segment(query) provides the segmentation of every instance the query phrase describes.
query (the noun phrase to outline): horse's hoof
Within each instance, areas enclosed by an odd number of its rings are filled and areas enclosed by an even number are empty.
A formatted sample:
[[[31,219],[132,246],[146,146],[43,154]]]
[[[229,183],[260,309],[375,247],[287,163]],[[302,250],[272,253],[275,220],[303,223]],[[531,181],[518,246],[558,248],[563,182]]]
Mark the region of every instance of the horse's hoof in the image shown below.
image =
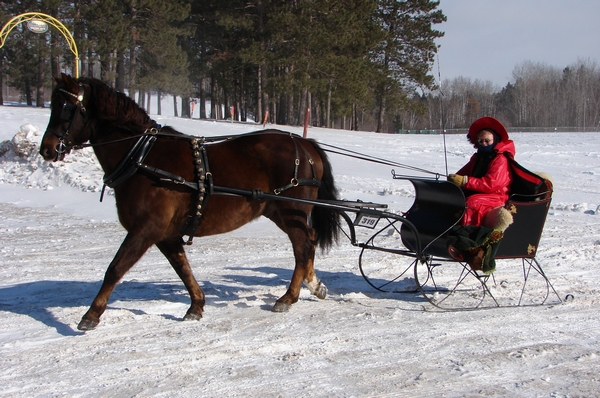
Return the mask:
[[[188,313],[184,316],[183,321],[198,321],[202,319],[202,314],[190,313]]]
[[[100,322],[87,319],[82,319],[80,323],[78,324],[77,328],[78,330],[87,331],[95,329],[99,323]]]
[[[285,303],[281,302],[277,301],[279,302],[276,302],[272,309],[272,312],[279,312],[279,313],[283,312],[287,312],[290,310],[291,306],[292,305]]]
[[[326,285],[322,284],[324,283],[319,283],[318,287],[317,288],[313,294],[318,298],[321,299],[325,299],[328,291]]]

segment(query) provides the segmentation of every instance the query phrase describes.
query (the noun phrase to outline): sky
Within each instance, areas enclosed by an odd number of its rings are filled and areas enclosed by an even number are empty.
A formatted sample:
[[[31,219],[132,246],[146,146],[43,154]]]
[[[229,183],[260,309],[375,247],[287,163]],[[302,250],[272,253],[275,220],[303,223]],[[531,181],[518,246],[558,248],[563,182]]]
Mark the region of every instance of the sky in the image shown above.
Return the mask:
[[[501,87],[512,81],[512,72],[517,65],[527,61],[563,68],[576,63],[580,59],[590,59],[600,63],[600,1],[596,0],[440,0],[440,8],[447,17],[447,22],[434,26],[438,30],[445,32],[445,36],[437,41],[439,47],[439,70],[442,80],[463,76],[473,79],[488,80]],[[434,74],[438,79],[438,64],[434,68]]]

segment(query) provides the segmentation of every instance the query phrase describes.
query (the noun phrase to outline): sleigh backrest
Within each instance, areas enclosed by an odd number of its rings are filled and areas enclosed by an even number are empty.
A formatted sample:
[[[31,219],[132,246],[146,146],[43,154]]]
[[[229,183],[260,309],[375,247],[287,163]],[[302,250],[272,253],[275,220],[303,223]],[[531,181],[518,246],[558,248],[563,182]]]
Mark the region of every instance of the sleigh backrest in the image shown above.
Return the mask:
[[[533,195],[525,195],[513,194],[505,206],[513,215],[513,222],[505,232],[495,257],[498,258],[533,258],[535,257],[551,201],[552,191],[552,184],[549,180],[544,179],[541,189],[545,189]]]
[[[521,165],[513,158],[511,154],[504,152],[505,157],[507,158],[510,171],[512,176],[512,180],[510,188],[510,192],[513,197],[518,196],[523,201],[539,200],[541,194],[550,194],[545,196],[550,198],[552,191],[552,184],[550,180],[530,171]]]

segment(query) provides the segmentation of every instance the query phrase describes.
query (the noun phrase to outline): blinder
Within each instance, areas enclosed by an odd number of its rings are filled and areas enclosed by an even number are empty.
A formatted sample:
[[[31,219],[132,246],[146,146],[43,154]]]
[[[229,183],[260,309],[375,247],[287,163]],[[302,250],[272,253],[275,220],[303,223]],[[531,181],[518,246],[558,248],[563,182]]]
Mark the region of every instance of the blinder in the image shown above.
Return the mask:
[[[59,141],[55,149],[57,153],[57,159],[61,160],[64,158],[64,154],[70,150],[74,146],[69,134],[75,119],[77,109],[80,108],[81,115],[85,118],[86,114],[86,110],[83,105],[84,93],[84,88],[80,83],[78,95],[63,89],[59,89],[59,91],[77,99],[76,103],[65,101],[60,114],[60,119],[69,124],[65,131],[58,131],[54,129],[49,129],[50,132],[59,138]]]
[[[73,117],[74,117],[74,112],[77,107],[78,106],[74,104],[69,102],[66,102],[63,106],[60,116],[61,119],[67,121],[71,122]]]

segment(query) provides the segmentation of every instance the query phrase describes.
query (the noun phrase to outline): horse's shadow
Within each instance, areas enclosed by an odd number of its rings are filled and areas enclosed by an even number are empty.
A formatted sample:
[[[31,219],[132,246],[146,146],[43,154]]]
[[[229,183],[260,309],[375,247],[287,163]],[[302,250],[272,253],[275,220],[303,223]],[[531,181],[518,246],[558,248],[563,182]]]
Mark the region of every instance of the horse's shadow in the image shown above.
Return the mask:
[[[0,288],[0,310],[29,316],[50,327],[56,329],[58,334],[68,336],[81,334],[69,325],[64,323],[53,314],[51,309],[56,307],[63,308],[88,307],[91,303],[94,296],[100,288],[101,282],[65,281],[57,281],[45,280],[19,284],[8,287]],[[182,293],[183,285],[177,281],[170,283],[157,283],[133,281],[126,281],[118,285],[109,302],[109,306],[116,301],[137,301],[162,299],[173,302],[190,302],[184,290]]]
[[[58,334],[66,336],[82,334],[52,314],[52,308],[70,308],[81,307],[88,308],[100,287],[101,281],[90,282],[78,281],[60,281],[45,280],[19,284],[7,287],[0,288],[0,310],[28,316],[56,330]],[[251,269],[259,273],[251,276],[232,273],[223,275],[226,281],[233,283],[214,283],[200,279],[200,283],[207,296],[207,305],[211,305],[211,301],[234,302],[253,293],[253,287],[259,286],[280,287],[283,294],[291,276],[290,269],[267,267],[260,267]],[[109,309],[114,302],[127,302],[161,300],[177,303],[190,304],[190,298],[181,281],[175,280],[167,282],[125,281],[117,285],[109,301]],[[370,288],[361,276],[348,272],[327,272],[319,271],[319,276],[327,285],[330,295],[339,295],[360,291],[367,296],[375,299],[388,296]],[[260,307],[264,310],[270,310],[273,305],[268,303]],[[274,303],[277,297],[271,295],[264,298]],[[249,269],[241,266],[228,269],[232,271]],[[178,320],[173,314],[163,314],[166,318]],[[417,299],[406,295],[405,300],[413,301]],[[138,314],[144,311],[129,309]]]

